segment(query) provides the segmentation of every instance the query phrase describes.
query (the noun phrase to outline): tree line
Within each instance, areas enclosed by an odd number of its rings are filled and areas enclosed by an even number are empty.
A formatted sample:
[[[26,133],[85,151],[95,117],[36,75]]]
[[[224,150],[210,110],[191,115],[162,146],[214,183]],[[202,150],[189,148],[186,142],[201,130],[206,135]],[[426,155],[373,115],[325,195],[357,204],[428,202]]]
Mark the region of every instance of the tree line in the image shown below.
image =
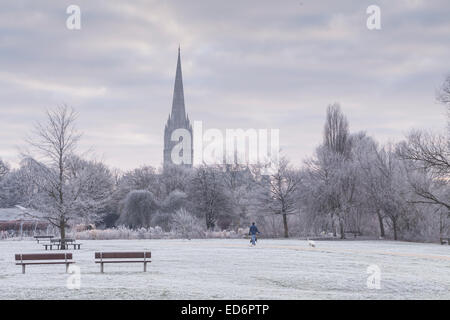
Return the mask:
[[[81,136],[76,129],[76,112],[68,106],[60,106],[47,112],[46,121],[37,125],[26,140],[28,148],[23,154],[19,168],[13,169],[0,158],[0,207],[24,206],[39,210],[51,224],[59,229],[63,239],[68,228],[78,224],[94,224],[101,228],[120,226],[135,228],[158,226],[167,231],[175,230],[183,234],[208,230],[235,230],[246,227],[253,221],[257,222],[266,235],[277,237],[324,235],[343,238],[350,232],[374,237],[426,241],[431,241],[450,233],[450,75],[436,97],[447,109],[448,129],[444,132],[432,132],[412,129],[404,140],[397,143],[380,144],[364,132],[350,132],[348,121],[339,104],[328,105],[323,132],[323,141],[308,159],[295,162],[295,166],[283,156],[276,170],[269,175],[263,175],[263,166],[234,164],[211,166],[204,165],[193,168],[172,165],[159,168],[145,166],[125,172],[110,168],[100,161],[93,160],[81,155],[77,148]]]

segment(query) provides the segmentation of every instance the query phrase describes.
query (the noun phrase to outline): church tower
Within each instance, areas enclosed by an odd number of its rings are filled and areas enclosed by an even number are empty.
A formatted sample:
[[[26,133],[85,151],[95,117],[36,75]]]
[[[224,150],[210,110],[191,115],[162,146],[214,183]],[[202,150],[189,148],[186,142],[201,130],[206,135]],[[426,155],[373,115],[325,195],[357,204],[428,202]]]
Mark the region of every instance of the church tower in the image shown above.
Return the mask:
[[[182,139],[181,137],[179,141],[171,141],[171,137],[174,130],[181,128],[185,129],[190,132],[191,140],[190,149],[191,147],[191,159],[190,163],[181,164],[188,167],[192,167],[193,160],[192,139],[193,141],[192,127],[190,123],[189,118],[185,110],[184,94],[182,76],[180,52],[180,48],[178,48],[178,56],[174,88],[172,107],[171,113],[169,116],[164,132],[164,165],[173,164],[171,154],[174,146],[177,145]],[[182,149],[181,153],[185,151]]]

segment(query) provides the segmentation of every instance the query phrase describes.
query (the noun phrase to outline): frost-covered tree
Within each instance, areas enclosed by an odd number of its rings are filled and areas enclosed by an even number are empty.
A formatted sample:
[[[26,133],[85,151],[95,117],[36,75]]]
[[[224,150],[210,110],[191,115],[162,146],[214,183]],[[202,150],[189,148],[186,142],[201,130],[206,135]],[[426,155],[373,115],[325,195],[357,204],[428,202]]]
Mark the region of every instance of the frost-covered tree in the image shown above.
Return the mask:
[[[34,176],[38,179],[40,172],[40,168],[36,165],[35,161],[26,158],[21,161],[19,168],[8,173],[0,183],[0,198],[3,207],[11,207],[18,205],[26,206],[40,193],[44,190],[30,181],[30,176]],[[42,178],[39,183],[43,183]]]
[[[7,205],[9,195],[8,194],[7,184],[4,181],[10,171],[8,164],[4,162],[0,158],[0,207],[6,207]]]
[[[204,236],[204,227],[201,226],[205,225],[201,223],[198,218],[184,209],[180,209],[174,214],[173,219],[172,231],[184,238],[190,239],[194,237],[200,237],[200,238]]]
[[[324,137],[323,144],[317,148],[315,156],[306,162],[306,175],[312,188],[310,191],[306,190],[307,194],[315,196],[318,202],[316,209],[317,213],[329,216],[332,232],[336,236],[338,226],[341,238],[345,238],[345,218],[356,205],[358,177],[354,162],[351,158],[352,144],[352,140],[358,139],[357,135],[352,136],[349,132],[348,121],[337,103],[328,107],[324,129]]]
[[[336,104],[329,105],[327,109],[325,126],[324,127],[324,146],[328,149],[338,154],[345,156],[349,155],[350,149],[350,139],[349,126],[348,121],[345,116],[342,112],[339,104],[335,103]]]
[[[255,181],[250,166],[234,163],[236,164],[228,164],[223,167],[223,178],[224,184],[229,192],[232,207],[230,212],[231,214],[232,225],[237,229],[250,225],[249,216],[251,213],[255,196]]]
[[[295,213],[297,211],[296,200],[297,192],[301,179],[299,173],[292,167],[287,159],[283,157],[280,160],[277,169],[268,176],[264,176],[258,181],[259,191],[258,199],[259,203],[259,208],[261,212],[266,212],[280,216],[282,218],[285,238],[289,238],[288,215]]]
[[[8,174],[10,170],[9,165],[0,158],[0,181]]]
[[[174,213],[181,209],[184,209],[189,206],[189,200],[187,194],[183,192],[178,190],[174,190],[162,201],[161,206],[161,210],[156,213],[152,216],[151,222],[152,226],[158,226],[162,228],[167,231],[169,231],[171,227],[172,222]]]
[[[437,101],[443,104],[447,109],[447,132],[448,142],[450,145],[450,75],[448,75],[445,79],[440,89],[437,94]]]
[[[75,200],[73,205],[74,209],[78,214],[75,218],[76,222],[80,222],[86,224],[95,224],[101,222],[107,213],[109,202],[114,191],[114,177],[109,168],[101,162],[90,160],[84,160],[74,155],[70,160],[68,177],[71,184],[78,186],[70,190],[78,192],[71,197]]]
[[[345,237],[344,227],[345,225],[345,212],[346,208],[350,207],[350,203],[346,203],[345,200],[349,195],[350,201],[354,193],[353,172],[346,166],[349,164],[342,155],[335,152],[324,146],[320,146],[316,151],[315,157],[307,162],[307,169],[306,171],[309,183],[310,190],[305,190],[305,193],[310,194],[310,197],[314,198],[313,213],[316,212],[320,215],[328,215],[334,237],[337,235],[337,228],[339,226],[341,238]],[[349,194],[344,194],[344,190],[349,192]]]
[[[126,172],[119,180],[119,192],[124,196],[133,190],[145,190],[154,191],[155,187],[158,183],[158,177],[155,168],[149,166],[145,166]]]
[[[61,240],[65,240],[66,230],[70,223],[87,216],[87,212],[95,211],[95,207],[108,195],[102,187],[104,180],[99,178],[106,169],[101,165],[92,163],[88,164],[78,160],[75,155],[78,142],[81,136],[75,128],[76,114],[72,108],[65,106],[61,106],[47,111],[46,121],[37,124],[28,141],[30,148],[29,153],[25,155],[24,161],[28,170],[24,171],[25,180],[29,183],[34,192],[29,202],[30,206],[44,213],[46,219],[60,231]]]
[[[28,157],[30,162],[35,165],[36,171],[31,175],[29,175],[29,179],[36,187],[44,190],[45,195],[38,200],[32,203],[39,209],[46,213],[48,221],[60,230],[61,239],[65,239],[66,229],[68,223],[71,217],[70,209],[73,204],[74,199],[69,199],[67,189],[73,187],[68,182],[70,160],[76,149],[80,136],[75,128],[76,114],[73,109],[66,106],[61,106],[47,112],[47,118],[45,122],[39,123],[36,126],[32,137],[27,140],[33,150],[33,154]],[[35,159],[39,157],[41,161]]]
[[[160,186],[164,189],[162,190],[163,196],[168,196],[172,192],[176,190],[186,193],[188,189],[188,185],[191,179],[193,173],[192,169],[182,166],[175,165],[171,164],[166,164],[162,169],[159,181]]]
[[[381,187],[378,192],[382,200],[379,204],[383,213],[387,217],[386,221],[393,231],[394,240],[398,239],[403,223],[408,223],[408,218],[416,209],[408,201],[411,197],[411,190],[409,186],[407,178],[408,174],[408,168],[402,160],[398,158],[392,145],[388,145],[378,151],[374,164],[379,173]]]
[[[446,106],[448,113],[448,131],[445,133],[434,133],[415,130],[411,131],[407,137],[407,140],[399,145],[397,152],[401,158],[412,163],[418,170],[423,172],[429,176],[430,183],[420,183],[416,180],[412,179],[412,186],[417,195],[421,198],[421,202],[438,206],[450,211],[450,197],[448,197],[449,192],[444,189],[449,189],[450,173],[450,76],[448,76],[437,95],[437,100]]]
[[[152,216],[159,210],[160,206],[155,197],[150,191],[146,190],[134,190],[129,193],[126,197],[124,201],[124,205],[121,214],[119,218],[119,224],[132,228],[149,227],[151,222]]]
[[[207,229],[213,230],[217,225],[218,221],[222,218],[226,217],[229,213],[232,205],[230,195],[224,184],[222,170],[217,167],[203,165],[197,168],[196,168],[189,185],[189,195],[194,213],[198,216],[204,217]]]
[[[186,193],[182,191],[175,189],[164,199],[161,205],[163,211],[173,213],[177,211],[183,207],[187,206],[188,197]]]
[[[365,204],[364,209],[375,216],[378,223],[380,237],[383,238],[386,236],[384,222],[385,216],[382,209],[382,205],[385,199],[383,195],[384,193],[384,176],[377,166],[378,158],[380,157],[378,144],[371,138],[367,136],[363,144],[361,143],[356,146],[353,152],[355,161],[357,162],[361,178],[361,191],[363,200]]]

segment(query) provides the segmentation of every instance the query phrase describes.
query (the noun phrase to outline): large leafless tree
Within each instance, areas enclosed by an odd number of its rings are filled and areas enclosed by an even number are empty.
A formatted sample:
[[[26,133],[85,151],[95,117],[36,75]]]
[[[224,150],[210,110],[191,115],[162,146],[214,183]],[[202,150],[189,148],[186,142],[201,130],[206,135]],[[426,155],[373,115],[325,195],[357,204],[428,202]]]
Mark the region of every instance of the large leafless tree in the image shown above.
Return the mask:
[[[297,202],[296,198],[299,185],[301,181],[301,177],[298,171],[294,169],[286,158],[281,158],[279,162],[278,166],[274,172],[267,176],[262,176],[260,180],[257,182],[260,189],[258,198],[260,210],[283,217],[284,238],[289,238],[288,215],[289,215],[298,211]]]
[[[448,192],[441,192],[442,186],[448,187],[450,179],[450,76],[448,76],[437,95],[437,100],[446,106],[448,113],[448,129],[447,133],[434,133],[415,130],[408,135],[407,141],[401,144],[398,149],[399,156],[403,159],[411,162],[420,170],[429,176],[429,183],[423,183],[425,179],[412,179],[412,186],[416,193],[423,199],[419,202],[437,205],[445,208],[450,211],[450,202]]]
[[[46,121],[36,124],[35,128],[31,135],[27,140],[30,146],[30,153],[26,155],[35,166],[35,170],[29,176],[30,181],[37,187],[44,190],[45,198],[34,202],[38,209],[44,210],[48,221],[59,229],[62,241],[66,236],[66,228],[71,216],[71,207],[80,194],[82,189],[80,182],[80,187],[73,190],[69,190],[71,186],[67,183],[71,172],[70,168],[80,135],[75,128],[76,114],[72,108],[64,105],[47,111],[46,116]]]

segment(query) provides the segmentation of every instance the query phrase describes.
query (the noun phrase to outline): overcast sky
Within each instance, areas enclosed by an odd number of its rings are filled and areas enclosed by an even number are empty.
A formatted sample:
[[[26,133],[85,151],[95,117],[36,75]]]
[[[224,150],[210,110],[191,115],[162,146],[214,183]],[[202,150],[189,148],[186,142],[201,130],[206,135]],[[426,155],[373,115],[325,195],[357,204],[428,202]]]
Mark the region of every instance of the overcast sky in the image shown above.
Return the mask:
[[[345,1],[329,0],[243,0],[233,1],[195,0],[164,1],[50,0],[0,0],[0,157],[13,164],[19,163],[18,150],[34,122],[43,120],[45,109],[64,103],[74,107],[79,114],[77,126],[83,133],[80,149],[92,148],[96,157],[117,168],[129,169],[146,164],[160,166],[163,154],[163,131],[171,106],[178,44],[181,48],[186,108],[191,120],[201,120],[206,128],[280,128],[280,144],[287,156],[298,165],[321,141],[326,105],[335,102],[340,103],[349,120],[351,132],[364,130],[381,142],[400,140],[411,127],[441,129],[445,127],[444,108],[435,102],[435,92],[450,69],[450,6],[448,0]],[[80,5],[82,29],[73,31],[66,29],[66,8],[71,4]],[[381,7],[381,30],[371,31],[366,28],[366,9],[372,3]]]

